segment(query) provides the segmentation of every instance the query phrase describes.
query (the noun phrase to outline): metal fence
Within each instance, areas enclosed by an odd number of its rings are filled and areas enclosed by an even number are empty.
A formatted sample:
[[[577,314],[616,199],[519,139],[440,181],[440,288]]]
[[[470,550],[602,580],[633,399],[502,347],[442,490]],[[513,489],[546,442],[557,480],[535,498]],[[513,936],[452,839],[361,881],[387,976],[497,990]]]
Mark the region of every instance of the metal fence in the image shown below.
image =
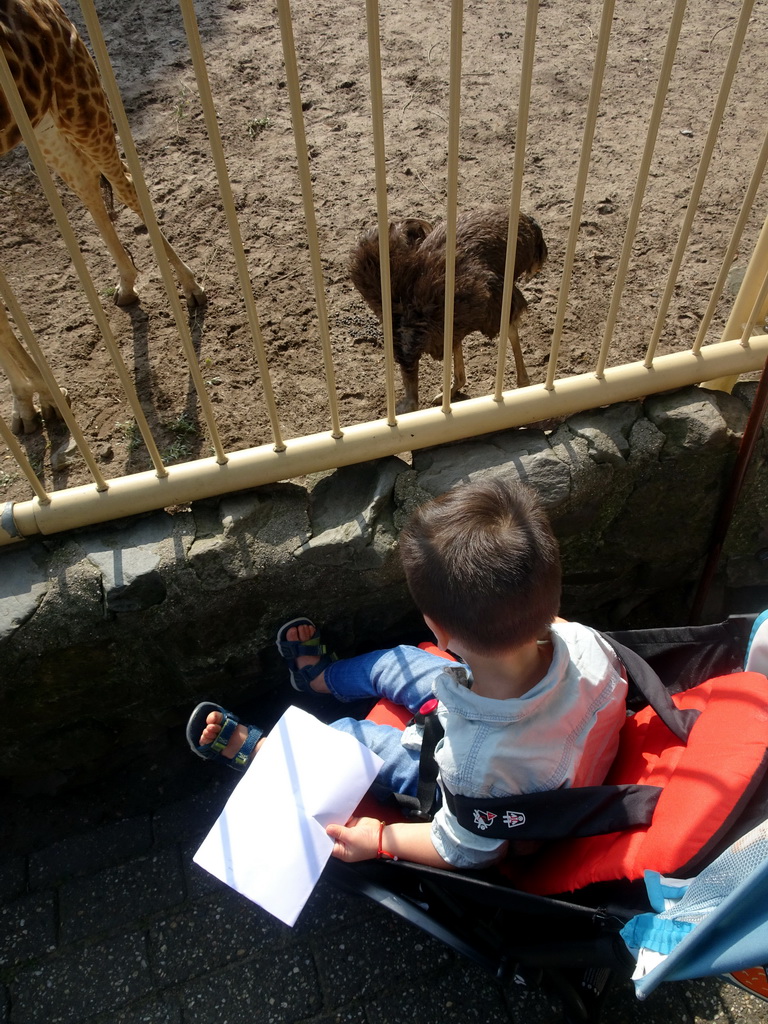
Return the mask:
[[[215,263],[231,261],[233,285],[211,297],[222,330],[244,330],[260,414],[268,426],[259,442],[231,444],[220,432],[219,381],[202,356],[198,315],[184,310],[145,182],[136,144],[92,0],[81,0],[82,14],[167,293],[175,333],[185,357],[178,372],[190,380],[184,421],[210,452],[164,449],[155,437],[158,418],[137,369],[126,364],[111,312],[89,270],[20,98],[8,62],[0,58],[0,80],[122,390],[111,415],[110,436],[120,435],[129,454],[115,472],[115,447],[98,449],[99,425],[80,426],[82,405],[71,381],[58,379],[17,293],[34,274],[34,264],[16,263],[12,244],[0,250],[0,295],[67,430],[16,436],[11,428],[9,388],[0,391],[0,437],[6,446],[0,481],[7,490],[0,545],[37,533],[51,533],[396,453],[530,423],[550,423],[578,411],[695,383],[726,387],[739,375],[760,369],[768,355],[768,229],[759,210],[768,134],[763,133],[768,90],[763,84],[761,43],[765,12],[754,0],[699,7],[698,36],[707,52],[692,55],[685,2],[632,5],[587,2],[567,5],[581,25],[576,46],[561,22],[562,38],[554,22],[556,3],[475,6],[466,12],[462,2],[408,6],[413,21],[421,14],[445,42],[430,44],[427,65],[435,79],[428,150],[442,153],[434,179],[422,168],[405,167],[394,183],[392,165],[410,101],[398,96],[395,79],[408,63],[397,44],[399,5],[370,0],[358,9],[329,0],[321,5],[277,0],[276,20],[254,4],[228,4],[241,27],[253,25],[253,53],[280,46],[283,75],[277,83],[292,131],[292,183],[280,187],[280,202],[291,202],[292,230],[306,259],[306,273],[289,260],[285,276],[290,283],[294,271],[311,326],[301,347],[288,347],[291,366],[321,380],[325,423],[302,432],[295,397],[290,408],[292,436],[286,440],[286,408],[273,384],[276,369],[286,374],[286,345],[292,345],[291,325],[264,313],[283,301],[254,285],[251,220],[270,204],[269,179],[262,180],[258,199],[245,196],[228,158],[228,124],[243,120],[210,86],[211,51],[221,87],[223,58],[213,39],[219,13],[214,2],[205,6],[200,24],[191,0],[179,0],[187,50],[180,66],[194,69],[196,119],[206,127],[212,172],[207,179]],[[531,301],[528,321],[520,328],[528,354],[538,350],[538,377],[529,387],[510,388],[504,331],[494,349],[484,349],[489,386],[473,388],[474,398],[451,401],[452,331],[446,329],[439,404],[399,416],[394,338],[398,329],[389,302],[387,232],[380,232],[384,299],[380,349],[373,344],[380,329],[369,316],[370,371],[355,385],[372,395],[364,416],[338,395],[351,319],[334,315],[340,295],[364,308],[346,276],[345,255],[369,213],[380,225],[394,216],[430,214],[446,221],[445,323],[452,324],[457,214],[478,196],[508,209],[507,273],[500,321],[506,323],[514,297],[509,270],[514,266],[520,210],[530,210],[541,220],[550,252],[545,285],[539,279],[526,288]],[[356,206],[339,210],[323,189],[329,173],[340,179],[357,152],[352,133],[339,117],[324,138],[330,140],[324,180],[313,153],[329,91],[356,88],[368,125],[371,152],[368,192]],[[626,138],[607,139],[600,127],[612,101],[629,45],[622,31],[638,32],[629,9],[644,6],[647,21],[640,73],[619,90],[626,108]],[[469,82],[504,82],[504,95],[485,96],[497,121],[462,135],[463,92]],[[674,206],[661,210],[666,250],[651,252],[645,274],[638,272],[657,181],[673,182]],[[504,66],[476,47],[467,71],[466,41],[483,32],[493,44],[507,46]],[[357,68],[367,66],[367,82],[344,79],[341,64],[353,39],[360,50]],[[574,153],[565,184],[547,186],[558,153]],[[499,146],[509,174],[483,179],[491,147]],[[178,120],[166,143],[184,148],[183,104],[193,95],[185,84]],[[269,142],[269,117],[249,117],[248,135]],[[626,306],[638,307],[637,290],[654,310],[647,318],[623,316]],[[272,157],[288,157],[286,133],[270,144]],[[12,186],[0,187],[13,236]],[[682,163],[669,160],[669,144],[687,146]],[[692,66],[707,68],[707,86],[688,77]],[[18,156],[12,167],[18,181],[31,174]],[[474,125],[483,126],[482,99],[474,97]],[[585,235],[601,238],[600,253],[585,249]],[[680,294],[691,295],[695,313],[681,312]],[[602,215],[612,215],[612,232],[603,232]],[[312,18],[322,18],[321,46]],[[270,237],[262,237],[260,252],[269,254]],[[704,237],[696,232],[703,219],[710,227]],[[342,79],[330,86],[329,67]],[[630,335],[634,350],[616,338]]]

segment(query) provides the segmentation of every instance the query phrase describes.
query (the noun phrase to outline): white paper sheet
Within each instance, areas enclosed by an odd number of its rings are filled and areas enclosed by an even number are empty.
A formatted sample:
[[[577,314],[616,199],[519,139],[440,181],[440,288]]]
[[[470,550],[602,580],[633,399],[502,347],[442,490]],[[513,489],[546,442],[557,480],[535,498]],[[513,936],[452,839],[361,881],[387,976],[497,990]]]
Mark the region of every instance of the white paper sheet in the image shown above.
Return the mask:
[[[291,706],[276,725],[230,797],[222,813],[193,858],[196,863],[288,925],[293,925],[317,882],[334,845],[324,830],[329,823],[346,823],[380,769],[382,759],[351,736],[333,729],[301,710]]]

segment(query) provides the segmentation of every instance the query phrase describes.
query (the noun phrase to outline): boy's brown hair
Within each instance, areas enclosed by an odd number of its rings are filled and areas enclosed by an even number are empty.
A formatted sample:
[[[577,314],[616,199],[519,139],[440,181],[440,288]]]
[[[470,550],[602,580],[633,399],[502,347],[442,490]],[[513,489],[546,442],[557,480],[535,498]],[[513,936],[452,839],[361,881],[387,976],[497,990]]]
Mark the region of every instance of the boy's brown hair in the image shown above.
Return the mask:
[[[400,553],[408,585],[418,609],[472,650],[491,653],[513,648],[542,636],[559,611],[561,586],[561,570],[558,545],[546,513],[533,490],[518,482],[496,478],[459,486],[416,509],[400,535]]]

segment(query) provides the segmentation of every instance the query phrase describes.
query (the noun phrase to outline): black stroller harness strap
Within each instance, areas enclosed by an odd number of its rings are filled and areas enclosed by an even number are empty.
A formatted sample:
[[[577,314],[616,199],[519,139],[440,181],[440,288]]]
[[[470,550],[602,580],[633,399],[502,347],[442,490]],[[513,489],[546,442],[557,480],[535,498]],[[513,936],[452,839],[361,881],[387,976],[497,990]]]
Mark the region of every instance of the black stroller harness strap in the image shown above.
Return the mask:
[[[650,824],[657,801],[662,791],[659,787],[637,785],[601,786],[567,788],[508,797],[480,799],[455,795],[443,788],[443,799],[461,825],[470,831],[487,838],[514,840],[544,840],[599,835]]]
[[[661,788],[641,785],[564,788],[545,792],[498,798],[474,798],[451,794],[443,787],[442,797],[461,825],[473,833],[495,839],[538,840],[599,835],[650,824]],[[641,656],[606,633],[601,635],[612,647],[626,669],[629,681],[656,712],[661,720],[679,740],[686,742],[700,711],[679,709],[657,673]],[[437,786],[438,768],[434,754],[444,731],[436,711],[414,717],[424,725],[420,760],[418,793],[416,797],[394,796],[406,816],[415,820],[430,821],[438,807],[441,794]]]
[[[693,725],[701,712],[693,709],[680,709],[674,703],[669,692],[655,671],[643,658],[630,648],[620,643],[610,633],[601,633],[604,639],[608,641],[625,667],[629,679],[651,707],[655,710],[659,717],[678,739],[686,743]]]

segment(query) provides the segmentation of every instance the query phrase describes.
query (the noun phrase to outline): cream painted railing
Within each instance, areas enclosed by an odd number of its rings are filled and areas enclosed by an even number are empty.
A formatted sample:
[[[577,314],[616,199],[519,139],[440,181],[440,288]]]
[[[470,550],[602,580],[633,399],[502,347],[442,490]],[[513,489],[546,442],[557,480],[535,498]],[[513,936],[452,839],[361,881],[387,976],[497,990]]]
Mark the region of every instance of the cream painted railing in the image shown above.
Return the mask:
[[[46,492],[5,418],[0,415],[0,437],[28,480],[33,497],[6,504],[0,523],[0,544],[56,532],[493,431],[558,418],[579,411],[696,383],[728,388],[739,375],[760,369],[768,357],[768,337],[763,330],[768,309],[768,220],[760,236],[719,343],[705,342],[768,161],[768,133],[754,162],[740,213],[724,214],[733,223],[732,234],[697,333],[688,350],[659,356],[655,353],[673,293],[753,9],[753,0],[744,0],[738,14],[727,63],[659,305],[643,361],[620,366],[608,366],[617,313],[625,286],[685,8],[684,0],[675,2],[622,249],[619,254],[608,316],[593,368],[577,376],[558,377],[558,358],[577,256],[577,242],[614,13],[614,0],[603,3],[570,221],[545,381],[516,391],[504,390],[505,338],[499,340],[494,393],[458,403],[445,398],[441,407],[396,415],[392,314],[385,301],[383,327],[386,374],[386,417],[372,422],[343,424],[339,413],[326,294],[289,0],[277,0],[278,12],[308,242],[327,393],[330,430],[308,436],[284,439],[222,144],[215,108],[192,0],[179,0],[252,341],[272,430],[271,443],[240,451],[225,452],[160,234],[96,12],[91,0],[81,0],[82,13],[145,217],[213,450],[211,458],[165,466],[110,327],[1,52],[0,79],[107,347],[154,467],[148,471],[108,480],[67,403],[1,269],[0,296],[43,375],[93,479],[89,484]],[[454,0],[451,9],[450,86],[448,127],[446,323],[452,323],[462,65],[463,4]],[[509,199],[508,270],[514,266],[532,80],[536,65],[538,0],[528,0],[525,18],[514,162]],[[378,0],[366,0],[370,92],[378,221],[389,221]],[[383,294],[390,290],[387,232],[380,232]],[[446,330],[443,395],[451,394],[451,333]],[[512,276],[508,272],[502,305],[502,324],[508,319],[512,295]]]

